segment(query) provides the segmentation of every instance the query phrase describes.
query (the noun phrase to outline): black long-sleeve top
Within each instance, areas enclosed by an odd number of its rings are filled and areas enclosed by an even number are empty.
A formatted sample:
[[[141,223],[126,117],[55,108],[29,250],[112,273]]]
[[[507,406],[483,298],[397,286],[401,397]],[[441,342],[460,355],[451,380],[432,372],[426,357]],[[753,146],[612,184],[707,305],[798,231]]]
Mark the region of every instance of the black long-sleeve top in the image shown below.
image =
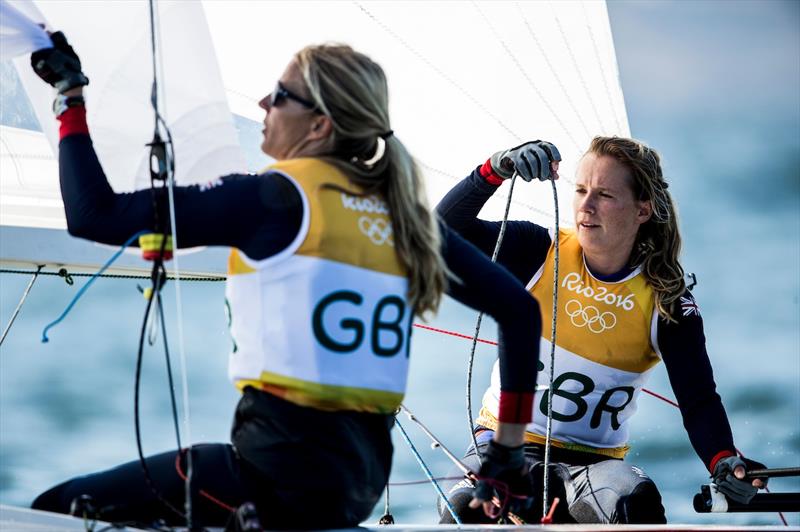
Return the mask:
[[[677,322],[671,322],[659,317],[657,325],[657,347],[664,362],[673,391],[679,405],[684,425],[694,449],[710,470],[721,457],[733,455],[735,451],[730,425],[715,384],[711,366],[706,349],[702,318],[697,312],[685,314],[674,316]],[[499,187],[488,182],[477,169],[455,186],[441,201],[437,208],[438,213],[450,227],[487,254],[492,254],[499,233],[500,222],[484,221],[477,217],[484,204]],[[520,282],[527,283],[544,263],[551,241],[547,229],[529,221],[508,221],[499,260]],[[626,269],[618,274],[608,276],[594,275],[600,280],[613,282],[624,277],[630,272]]]

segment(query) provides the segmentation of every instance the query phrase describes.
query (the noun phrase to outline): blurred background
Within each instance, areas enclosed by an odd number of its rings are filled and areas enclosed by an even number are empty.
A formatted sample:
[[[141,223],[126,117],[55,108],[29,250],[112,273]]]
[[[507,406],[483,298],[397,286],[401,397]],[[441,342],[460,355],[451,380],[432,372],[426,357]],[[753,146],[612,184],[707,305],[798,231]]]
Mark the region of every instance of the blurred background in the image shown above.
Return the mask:
[[[683,266],[697,276],[696,296],[704,319],[709,353],[740,451],[773,467],[800,466],[800,1],[630,1],[610,0],[608,7],[632,134],[660,151],[672,193],[678,205],[684,239]],[[58,315],[78,288],[55,278],[40,278],[0,353],[0,503],[27,505],[38,492],[63,479],[133,459],[136,455],[133,427],[133,373],[143,302],[134,279],[97,282],[45,346],[39,343],[42,327]],[[781,524],[776,514],[696,515],[691,506],[692,496],[709,475],[690,447],[677,409],[643,394],[633,425],[631,461],[646,470],[660,487],[671,523]],[[186,284],[182,288],[184,324],[203,323],[202,329],[185,325],[193,441],[225,441],[237,395],[225,378],[229,340],[222,303],[223,283]],[[421,330],[414,331],[408,406],[456,455],[462,453],[468,441],[465,389],[469,342]],[[147,351],[144,369],[142,411],[145,452],[152,453],[175,446],[167,395],[163,356],[158,346]],[[390,508],[399,523],[435,523],[435,492],[429,484],[391,487]],[[24,276],[1,274],[0,279],[0,324],[6,325],[29,279]],[[409,420],[399,418],[435,475],[447,475],[451,464]],[[476,315],[449,301],[431,325],[470,334]],[[393,483],[425,478],[397,430]],[[472,400],[477,405],[486,386],[494,350],[478,347]],[[172,352],[178,352],[173,283],[165,291]],[[36,128],[29,115],[0,107],[2,124]],[[671,397],[665,370],[659,366],[647,388]],[[14,97],[14,72],[2,65],[2,97]],[[772,481],[774,491],[800,491],[800,478]],[[252,123],[238,122],[241,135],[258,135]],[[484,322],[482,337],[496,339],[495,327]],[[488,156],[488,152],[464,163],[465,172]],[[786,514],[790,524],[800,525],[798,514]],[[378,507],[372,523],[384,512]]]

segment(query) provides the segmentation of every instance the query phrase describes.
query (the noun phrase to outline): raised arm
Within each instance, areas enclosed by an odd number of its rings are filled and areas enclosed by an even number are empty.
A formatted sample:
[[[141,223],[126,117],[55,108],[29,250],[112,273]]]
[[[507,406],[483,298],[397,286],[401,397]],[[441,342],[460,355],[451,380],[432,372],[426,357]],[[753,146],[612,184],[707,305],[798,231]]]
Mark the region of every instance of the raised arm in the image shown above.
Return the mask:
[[[455,186],[441,201],[437,207],[438,214],[449,226],[487,255],[492,256],[500,230],[500,222],[479,220],[478,214],[488,200],[507,178],[512,177],[515,165],[519,170],[519,175],[526,180],[537,179],[544,180],[557,177],[557,161],[561,158],[553,145],[537,141],[497,153]],[[497,260],[522,282],[527,283],[544,260],[551,241],[546,229],[529,221],[510,221],[507,225],[503,243]],[[511,161],[512,167],[504,169],[503,161]]]

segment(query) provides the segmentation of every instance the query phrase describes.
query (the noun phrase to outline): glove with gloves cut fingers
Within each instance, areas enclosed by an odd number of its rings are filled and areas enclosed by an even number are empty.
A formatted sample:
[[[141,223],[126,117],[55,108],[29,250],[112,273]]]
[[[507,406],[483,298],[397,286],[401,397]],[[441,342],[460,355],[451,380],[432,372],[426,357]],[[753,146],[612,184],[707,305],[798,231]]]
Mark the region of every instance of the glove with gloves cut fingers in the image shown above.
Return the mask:
[[[90,80],[82,73],[80,59],[68,42],[63,33],[59,31],[50,35],[54,47],[38,50],[31,55],[31,65],[35,73],[47,83],[56,88],[60,95],[73,88],[88,85]]]
[[[743,504],[748,504],[760,488],[766,487],[767,478],[750,479],[745,476],[747,471],[765,468],[764,464],[743,457],[729,456],[718,461],[712,474],[712,478],[719,491],[732,501]]]
[[[529,509],[532,503],[533,488],[524,454],[524,446],[514,447],[508,447],[491,440],[488,446],[484,449],[480,469],[477,476],[477,484],[470,507],[476,508],[483,504],[484,513],[491,518],[500,518],[509,512],[519,514]],[[495,495],[500,502],[499,508],[491,502]]]
[[[513,148],[497,152],[491,156],[490,161],[492,169],[496,175],[504,179],[510,179],[516,171],[520,177],[526,181],[537,179],[541,181],[549,180],[558,178],[558,164],[561,160],[560,154],[555,145],[546,141],[537,140],[524,143]]]

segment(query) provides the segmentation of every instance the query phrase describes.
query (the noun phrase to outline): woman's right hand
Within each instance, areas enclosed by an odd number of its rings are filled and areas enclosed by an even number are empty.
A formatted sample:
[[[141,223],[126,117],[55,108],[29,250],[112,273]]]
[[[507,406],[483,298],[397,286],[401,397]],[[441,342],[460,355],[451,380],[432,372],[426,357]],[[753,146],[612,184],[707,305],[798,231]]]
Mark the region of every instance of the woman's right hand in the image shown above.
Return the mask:
[[[89,80],[82,72],[80,59],[68,42],[63,33],[59,31],[50,35],[53,44],[53,48],[47,48],[36,51],[31,56],[31,64],[35,73],[47,83],[56,88],[59,93],[68,96],[74,96],[79,88],[89,84]]]
[[[555,145],[546,141],[537,140],[527,142],[513,148],[496,152],[490,159],[492,169],[496,175],[504,179],[508,179],[512,177],[515,171],[525,181],[536,179],[541,181],[558,179],[558,167],[561,157],[559,152]]]

